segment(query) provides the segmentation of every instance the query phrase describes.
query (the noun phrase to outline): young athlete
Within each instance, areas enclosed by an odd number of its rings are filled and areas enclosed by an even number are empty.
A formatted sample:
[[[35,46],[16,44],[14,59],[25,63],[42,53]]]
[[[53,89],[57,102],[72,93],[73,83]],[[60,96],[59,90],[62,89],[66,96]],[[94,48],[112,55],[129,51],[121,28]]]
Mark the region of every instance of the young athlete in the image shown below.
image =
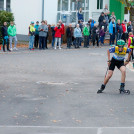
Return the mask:
[[[120,93],[123,93],[121,92],[125,93],[130,94],[130,91],[129,90],[125,90],[125,86],[126,70],[126,66],[129,62],[131,55],[131,49],[124,47],[125,45],[125,41],[121,40],[118,40],[117,42],[117,46],[109,49],[107,52],[108,56],[108,66],[109,68],[108,75],[105,77],[104,82],[101,86],[101,87],[98,91],[97,93],[102,93],[106,86],[106,85],[111,77],[112,77],[112,76],[116,65],[117,67],[121,72],[122,76],[121,77],[121,83],[119,91],[120,89]],[[114,53],[114,54],[111,60],[110,59],[110,53]],[[128,52],[128,57],[126,61],[124,63],[125,57]]]

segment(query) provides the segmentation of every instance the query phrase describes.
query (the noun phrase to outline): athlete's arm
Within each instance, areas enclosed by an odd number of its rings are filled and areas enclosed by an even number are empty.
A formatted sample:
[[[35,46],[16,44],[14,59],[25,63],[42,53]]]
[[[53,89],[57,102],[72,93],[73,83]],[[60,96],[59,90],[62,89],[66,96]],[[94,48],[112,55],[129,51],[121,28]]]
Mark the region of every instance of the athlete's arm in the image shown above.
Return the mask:
[[[128,56],[127,60],[125,62],[125,66],[129,63],[130,59],[132,52],[131,54],[131,49],[128,48],[127,50]]]

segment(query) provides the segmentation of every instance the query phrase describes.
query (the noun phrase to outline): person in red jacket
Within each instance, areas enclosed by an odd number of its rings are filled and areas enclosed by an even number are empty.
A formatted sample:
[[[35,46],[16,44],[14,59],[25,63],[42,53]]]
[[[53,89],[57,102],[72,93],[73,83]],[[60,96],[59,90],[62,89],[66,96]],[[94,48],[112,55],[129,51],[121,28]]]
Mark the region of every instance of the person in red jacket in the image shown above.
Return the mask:
[[[65,27],[61,20],[59,20],[59,23],[62,28],[62,32],[61,39],[61,45],[63,42],[63,37],[65,33]]]
[[[122,25],[123,32],[122,37],[122,38],[125,42],[126,44],[126,26],[123,20],[121,25]]]
[[[57,49],[57,42],[60,50],[61,48],[61,37],[63,29],[60,25],[59,23],[58,23],[54,30],[55,30],[55,49]]]

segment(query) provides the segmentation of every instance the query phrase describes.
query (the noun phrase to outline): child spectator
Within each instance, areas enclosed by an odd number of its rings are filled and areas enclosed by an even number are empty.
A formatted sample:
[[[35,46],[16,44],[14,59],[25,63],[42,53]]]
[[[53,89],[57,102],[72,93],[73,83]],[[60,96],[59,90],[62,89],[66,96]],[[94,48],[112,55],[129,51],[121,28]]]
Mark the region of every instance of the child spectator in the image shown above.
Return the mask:
[[[102,26],[102,28],[99,33],[100,38],[99,41],[100,43],[101,41],[101,45],[104,45],[104,39],[105,35],[104,26]]]

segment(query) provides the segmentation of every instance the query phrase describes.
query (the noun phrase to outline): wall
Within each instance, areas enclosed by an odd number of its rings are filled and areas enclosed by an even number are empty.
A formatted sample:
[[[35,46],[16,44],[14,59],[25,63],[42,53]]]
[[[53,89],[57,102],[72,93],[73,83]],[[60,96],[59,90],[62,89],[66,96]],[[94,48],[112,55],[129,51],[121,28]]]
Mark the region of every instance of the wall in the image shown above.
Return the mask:
[[[44,17],[45,15],[44,19],[48,21],[48,24],[56,24],[57,16],[57,10],[58,4],[58,0],[45,0]]]
[[[28,34],[28,27],[31,21],[37,22],[35,21],[38,21],[36,20],[41,21],[42,15],[42,0],[11,0],[11,9],[14,14],[16,26],[17,28],[17,34],[29,35]]]
[[[121,21],[124,20],[124,5],[119,2],[120,1],[114,0],[110,0],[110,12],[113,12],[114,11],[117,19],[120,19]]]

